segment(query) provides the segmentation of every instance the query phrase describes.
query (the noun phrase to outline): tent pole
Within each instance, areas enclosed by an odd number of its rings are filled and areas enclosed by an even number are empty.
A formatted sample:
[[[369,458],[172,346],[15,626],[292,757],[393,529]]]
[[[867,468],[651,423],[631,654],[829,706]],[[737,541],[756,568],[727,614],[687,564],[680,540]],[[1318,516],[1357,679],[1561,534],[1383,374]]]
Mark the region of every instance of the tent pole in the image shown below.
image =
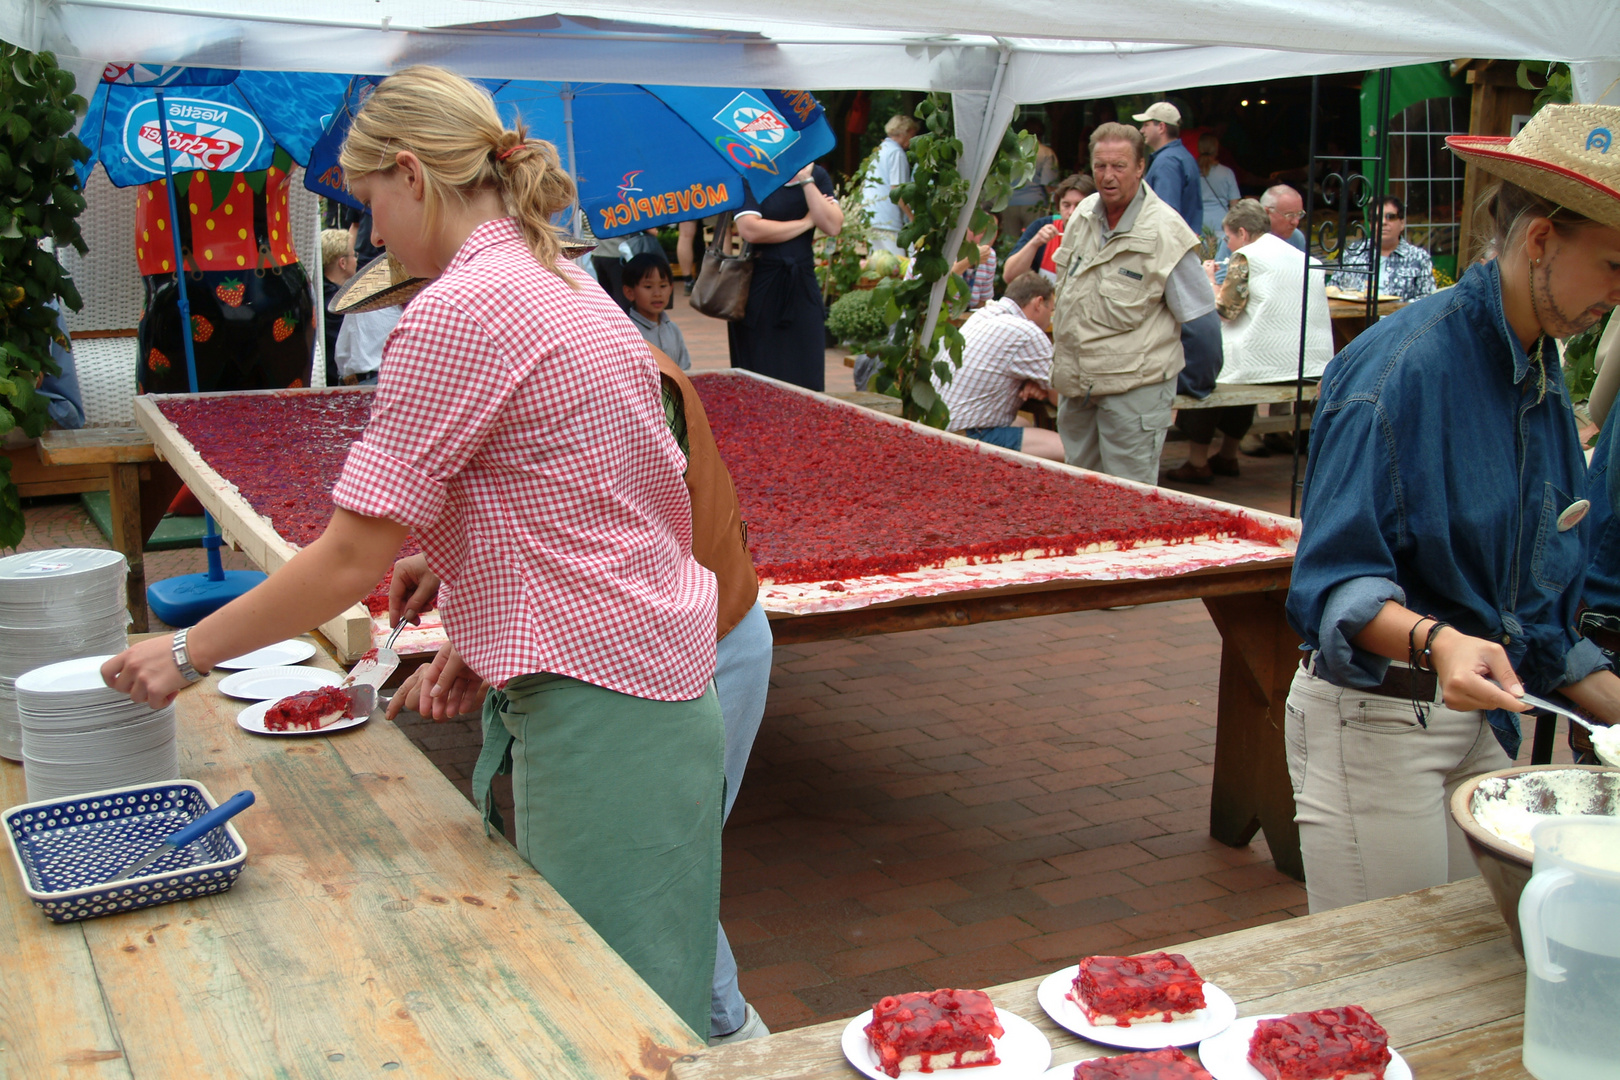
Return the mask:
[[[191,393],[197,393],[199,388],[191,331],[191,318],[186,286],[182,241],[180,237],[178,206],[171,155],[164,94],[158,89],[155,95],[171,226],[170,232],[174,246],[178,305],[182,321],[181,334],[188,378],[188,388]]]
[[[578,179],[575,144],[573,105],[576,95],[570,83],[563,83],[561,94],[563,104],[568,174],[575,181],[575,194],[570,213],[570,234],[575,237],[582,236],[581,221],[581,211],[578,194]]]
[[[165,98],[162,90],[156,90],[155,95],[170,217],[171,233],[175,254],[177,298],[181,322],[180,330],[187,369],[189,391],[195,394],[200,390],[196,367],[189,302],[187,292],[182,243],[180,233],[177,195],[170,146]],[[219,551],[221,541],[211,514],[205,514],[206,534],[204,540],[208,561],[207,581],[222,582],[225,576]]]
[[[995,158],[995,149],[990,145],[991,128],[1012,50],[1009,46],[1001,44],[998,64],[981,117],[978,143],[974,150],[977,159],[968,163],[972,170],[968,195],[957,221],[948,235],[946,253],[948,262],[955,263],[951,255],[959,249],[976,206],[983,183]],[[930,345],[941,311],[948,278],[942,276],[932,287],[920,339],[920,347],[931,354]],[[953,119],[956,114],[956,96],[953,92]],[[994,147],[1000,147],[998,138]]]

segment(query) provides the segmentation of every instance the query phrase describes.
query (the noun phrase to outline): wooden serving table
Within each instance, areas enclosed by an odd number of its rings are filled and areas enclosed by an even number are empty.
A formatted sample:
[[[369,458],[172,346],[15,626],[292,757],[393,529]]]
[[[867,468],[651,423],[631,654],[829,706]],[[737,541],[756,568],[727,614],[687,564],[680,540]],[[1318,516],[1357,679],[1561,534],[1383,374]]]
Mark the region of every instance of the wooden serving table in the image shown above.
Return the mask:
[[[1240,1016],[1296,1012],[1355,1003],[1366,1007],[1383,1025],[1417,1077],[1523,1078],[1528,1075],[1520,1062],[1526,969],[1482,880],[1476,877],[1448,885],[1173,946],[1236,1001]],[[703,1050],[674,1064],[670,1080],[850,1080],[858,1075],[841,1053],[839,1038],[847,1019],[776,1034],[764,1039]],[[986,988],[995,1004],[1037,1025],[1051,1041],[1054,1065],[1124,1052],[1075,1037],[1048,1017],[1035,999],[1040,977]]]
[[[329,737],[251,735],[233,722],[242,705],[217,693],[215,676],[182,693],[177,702],[181,775],[203,782],[219,801],[250,788],[258,801],[234,821],[248,848],[246,867],[232,890],[219,895],[64,925],[50,923],[22,891],[12,859],[0,871],[0,1075],[20,1077],[387,1077],[657,1078],[701,1042],[502,837],[487,838],[477,811],[392,723],[381,718]],[[0,761],[0,806],[26,802],[22,768]]]

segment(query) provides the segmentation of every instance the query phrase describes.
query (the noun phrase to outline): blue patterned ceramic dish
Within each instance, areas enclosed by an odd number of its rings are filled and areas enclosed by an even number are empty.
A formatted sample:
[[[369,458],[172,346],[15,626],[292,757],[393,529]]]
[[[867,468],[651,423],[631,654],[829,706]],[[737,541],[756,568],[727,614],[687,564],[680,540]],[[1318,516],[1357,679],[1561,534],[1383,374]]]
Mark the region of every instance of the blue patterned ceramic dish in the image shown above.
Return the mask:
[[[155,849],[166,837],[218,805],[204,785],[187,779],[113,789],[13,807],[0,816],[26,892],[52,922],[70,922],[222,892],[232,887],[246,860],[246,844],[230,822],[156,861],[142,875],[110,886],[103,883],[130,862]]]

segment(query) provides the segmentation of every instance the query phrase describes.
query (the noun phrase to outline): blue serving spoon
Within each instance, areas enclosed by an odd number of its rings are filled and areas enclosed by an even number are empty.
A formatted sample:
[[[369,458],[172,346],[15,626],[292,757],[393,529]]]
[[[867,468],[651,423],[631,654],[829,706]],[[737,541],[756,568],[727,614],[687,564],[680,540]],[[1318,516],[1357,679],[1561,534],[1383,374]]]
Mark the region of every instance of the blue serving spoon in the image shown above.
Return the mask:
[[[178,830],[161,842],[156,849],[126,866],[119,872],[106,880],[104,884],[112,884],[130,878],[168,853],[182,848],[207,834],[255,802],[255,794],[245,789],[217,807]]]

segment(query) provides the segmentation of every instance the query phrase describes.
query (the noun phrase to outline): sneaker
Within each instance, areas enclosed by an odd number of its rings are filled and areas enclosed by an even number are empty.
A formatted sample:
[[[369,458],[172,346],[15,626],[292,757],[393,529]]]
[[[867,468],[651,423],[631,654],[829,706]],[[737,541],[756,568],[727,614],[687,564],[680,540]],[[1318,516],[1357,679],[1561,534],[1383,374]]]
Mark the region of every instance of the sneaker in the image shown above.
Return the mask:
[[[1176,468],[1168,470],[1163,474],[1166,479],[1177,482],[1205,485],[1213,483],[1213,472],[1210,465],[1196,466],[1189,461]]]
[[[683,279],[683,287],[685,296],[691,296],[693,292],[695,284],[695,277],[688,276]]]
[[[1211,457],[1207,463],[1212,475],[1228,477],[1238,477],[1240,473],[1240,467],[1236,458],[1230,459],[1217,455]]]
[[[729,1034],[709,1037],[707,1045],[712,1047],[766,1037],[771,1033],[760,1016],[751,1004],[745,1004],[745,1021],[737,1030]]]

